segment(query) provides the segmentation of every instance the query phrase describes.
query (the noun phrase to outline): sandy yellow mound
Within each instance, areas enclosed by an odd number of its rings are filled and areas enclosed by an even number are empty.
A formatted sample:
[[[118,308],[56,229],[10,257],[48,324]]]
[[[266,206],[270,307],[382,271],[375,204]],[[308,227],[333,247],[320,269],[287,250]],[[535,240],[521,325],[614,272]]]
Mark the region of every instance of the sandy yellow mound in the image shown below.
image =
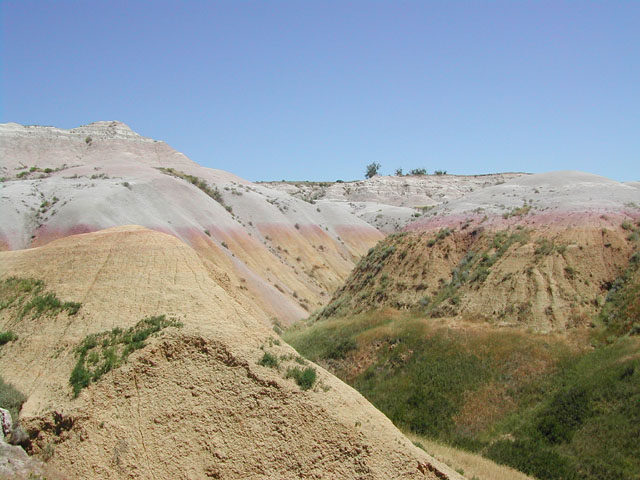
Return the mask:
[[[25,315],[20,321],[11,309],[3,309],[0,328],[14,331],[19,339],[3,346],[0,362],[3,377],[30,397],[22,410],[22,423],[32,436],[32,452],[53,452],[50,463],[73,478],[411,478],[436,478],[436,471],[446,469],[411,444],[387,419],[356,392],[316,365],[306,364],[318,373],[312,388],[305,391],[291,378],[286,378],[287,369],[298,366],[296,351],[276,338],[227,283],[226,276],[177,238],[137,227],[121,227],[99,232],[68,237],[39,248],[0,254],[0,274],[4,279],[12,275],[39,277],[62,299],[83,303],[76,315],[39,316]],[[69,378],[75,362],[74,348],[89,334],[133,326],[144,316],[164,314],[180,320],[184,326],[166,328],[129,356],[127,362],[103,376],[73,399]],[[269,367],[258,364],[266,352],[278,359],[278,365]]]

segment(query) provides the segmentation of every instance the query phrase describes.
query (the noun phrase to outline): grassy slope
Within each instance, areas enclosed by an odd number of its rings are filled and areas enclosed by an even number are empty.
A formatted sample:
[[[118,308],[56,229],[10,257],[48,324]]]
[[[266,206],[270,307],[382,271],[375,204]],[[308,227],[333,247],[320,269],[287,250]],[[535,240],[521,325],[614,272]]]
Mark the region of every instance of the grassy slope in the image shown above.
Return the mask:
[[[471,480],[533,480],[533,478],[504,465],[497,464],[491,460],[476,454],[452,447],[445,444],[405,430],[405,435],[415,444],[437,459],[454,469]]]
[[[542,479],[584,479],[637,478],[640,471],[640,451],[637,440],[640,436],[640,338],[626,337],[596,349],[578,348],[566,338],[462,323],[452,326],[445,321],[426,320],[415,314],[401,314],[390,310],[318,321],[306,327],[295,328],[285,333],[285,339],[307,357],[328,367],[359,390],[398,425],[419,434],[479,453]]]

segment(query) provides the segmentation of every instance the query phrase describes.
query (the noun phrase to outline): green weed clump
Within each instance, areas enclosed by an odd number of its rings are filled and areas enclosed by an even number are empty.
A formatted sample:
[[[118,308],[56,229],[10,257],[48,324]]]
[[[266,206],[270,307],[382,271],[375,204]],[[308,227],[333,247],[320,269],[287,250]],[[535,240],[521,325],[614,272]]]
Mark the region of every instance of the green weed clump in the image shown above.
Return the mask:
[[[163,315],[144,318],[134,326],[127,329],[115,328],[110,331],[88,335],[75,350],[77,361],[70,378],[70,383],[73,389],[74,397],[77,397],[82,389],[99,380],[103,375],[125,363],[128,357],[132,352],[145,346],[145,339],[167,327],[181,327],[183,324],[173,319],[168,319]]]
[[[11,308],[18,308],[17,319],[19,320],[30,314],[34,318],[38,318],[44,314],[49,315],[56,315],[64,310],[69,315],[75,315],[81,307],[81,303],[60,300],[54,293],[44,291],[45,287],[45,283],[41,280],[30,278],[14,277],[10,277],[0,281],[0,310]]]
[[[279,360],[277,356],[268,352],[265,352],[262,357],[258,363],[259,365],[271,368],[277,368],[279,364]]]
[[[308,390],[313,387],[316,381],[317,372],[314,368],[309,366],[303,369],[299,367],[290,367],[287,371],[285,378],[293,378],[302,390]]]
[[[4,345],[9,342],[14,341],[18,338],[16,334],[14,332],[10,331],[1,331],[0,334],[0,346]]]
[[[14,423],[18,417],[18,415],[23,403],[26,401],[26,397],[11,384],[4,381],[2,377],[0,377],[0,407],[7,409],[11,414]]]

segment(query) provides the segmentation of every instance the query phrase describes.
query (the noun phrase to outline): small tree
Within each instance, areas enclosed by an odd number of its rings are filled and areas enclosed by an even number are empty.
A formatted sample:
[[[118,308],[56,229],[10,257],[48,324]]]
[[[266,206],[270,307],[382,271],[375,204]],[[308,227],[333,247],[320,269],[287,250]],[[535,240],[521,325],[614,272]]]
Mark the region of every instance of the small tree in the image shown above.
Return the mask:
[[[395,171],[395,175],[398,176],[403,176],[403,169],[401,168],[397,168]]]
[[[425,175],[427,174],[427,170],[424,168],[415,168],[410,171],[410,175]]]
[[[365,178],[369,179],[377,175],[379,170],[382,166],[378,163],[374,162],[366,166],[366,169]]]

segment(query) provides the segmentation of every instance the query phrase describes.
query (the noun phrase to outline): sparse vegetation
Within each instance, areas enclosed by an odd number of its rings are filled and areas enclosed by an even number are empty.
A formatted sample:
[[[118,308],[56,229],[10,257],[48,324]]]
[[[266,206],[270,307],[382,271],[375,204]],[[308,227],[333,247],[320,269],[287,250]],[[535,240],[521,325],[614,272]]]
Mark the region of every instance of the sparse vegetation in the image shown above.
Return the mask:
[[[14,277],[10,277],[0,281],[0,310],[8,308],[17,308],[17,313],[16,317],[19,320],[30,314],[34,319],[43,315],[56,315],[64,311],[69,315],[75,315],[81,307],[81,303],[61,300],[53,293],[44,291],[45,285],[43,281],[30,278]]]
[[[18,419],[18,415],[21,408],[26,399],[25,395],[16,389],[12,384],[5,382],[3,378],[0,375],[0,407],[7,409],[10,413],[14,422]]]
[[[293,378],[302,390],[308,390],[312,388],[316,381],[316,377],[317,375],[316,370],[312,367],[309,366],[302,369],[299,367],[290,367],[287,371],[285,378]]]
[[[219,203],[228,211],[232,214],[232,207],[226,204],[222,195],[217,186],[211,186],[204,180],[195,176],[187,174],[172,168],[159,167],[158,170],[164,173],[187,181],[198,188],[210,197]]]
[[[12,341],[14,341],[18,338],[16,334],[12,331],[0,331],[0,346],[2,346]]]
[[[527,204],[526,199],[521,207],[515,207],[507,212],[503,213],[503,218],[508,219],[515,216],[520,217],[526,216],[532,209],[532,205]]]
[[[422,176],[427,175],[427,170],[424,168],[415,168],[411,170],[410,169],[409,175]]]
[[[268,352],[264,352],[263,356],[258,363],[259,365],[271,368],[277,368],[279,364],[279,360],[277,356]]]
[[[173,319],[167,319],[165,315],[146,317],[132,327],[125,330],[118,328],[97,334],[88,335],[75,350],[77,360],[69,381],[73,390],[74,398],[78,396],[82,389],[99,380],[103,375],[125,363],[129,355],[136,350],[144,347],[146,339],[167,327],[182,327],[181,323]]]

